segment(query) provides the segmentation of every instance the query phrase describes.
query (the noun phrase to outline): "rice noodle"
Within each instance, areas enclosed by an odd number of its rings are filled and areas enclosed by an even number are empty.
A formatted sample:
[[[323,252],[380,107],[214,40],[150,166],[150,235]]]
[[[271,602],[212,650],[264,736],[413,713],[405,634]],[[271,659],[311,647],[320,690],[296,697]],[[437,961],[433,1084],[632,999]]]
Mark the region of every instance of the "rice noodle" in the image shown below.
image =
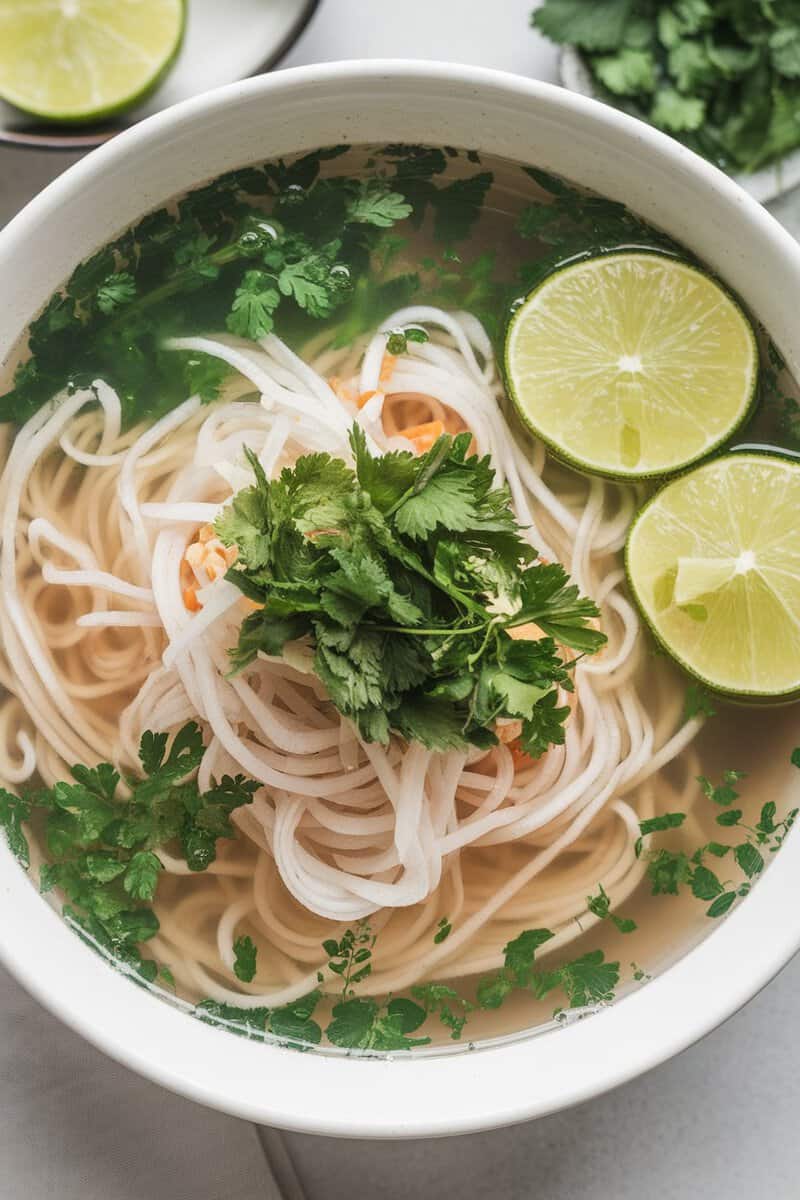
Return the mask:
[[[512,434],[501,409],[502,390],[488,337],[474,316],[417,305],[392,314],[364,347],[337,350],[321,337],[313,364],[302,360],[274,335],[257,344],[228,336],[180,338],[169,345],[218,357],[241,374],[218,403],[204,408],[194,396],[151,427],[120,434],[120,401],[100,380],[90,390],[58,396],[17,433],[0,484],[3,519],[0,555],[0,678],[11,694],[0,709],[0,781],[14,787],[37,773],[51,785],[75,762],[105,759],[130,772],[144,729],[176,730],[188,719],[200,720],[208,743],[198,780],[241,771],[262,783],[253,804],[234,813],[239,837],[220,844],[218,861],[199,878],[165,849],[158,852],[166,875],[157,906],[162,929],[153,946],[186,994],[250,1005],[283,1003],[308,991],[326,971],[320,944],[362,917],[379,931],[372,974],[361,988],[380,993],[431,977],[455,978],[500,965],[503,945],[523,928],[544,924],[555,932],[552,947],[565,944],[592,924],[585,898],[601,883],[617,905],[638,887],[644,868],[634,853],[639,821],[675,800],[661,769],[685,751],[702,722],[680,723],[681,702],[665,668],[646,677],[659,702],[645,702],[640,631],[617,558],[636,499],[633,489],[561,476],[538,445]],[[222,577],[200,589],[200,611],[188,612],[181,594],[180,561],[198,526],[212,521],[234,488],[251,479],[242,448],[251,448],[271,475],[312,449],[348,457],[348,429],[360,419],[376,451],[410,444],[403,432],[430,421],[471,432],[478,453],[490,455],[498,479],[508,482],[518,519],[542,557],[561,561],[600,606],[609,644],[600,655],[578,663],[564,746],[552,746],[538,761],[516,760],[503,743],[489,752],[436,754],[394,738],[388,747],[365,743],[330,703],[301,657],[259,657],[241,675],[228,677],[227,656],[247,609],[239,591]],[[255,982],[243,985],[235,977],[233,942],[244,927],[264,949]],[[431,340],[411,343],[383,377],[387,329],[423,327]],[[444,915],[453,931],[440,945],[432,937]],[[336,391],[325,376],[335,370],[343,385]],[[355,397],[373,393],[359,412]],[[261,402],[240,398],[254,388]]]

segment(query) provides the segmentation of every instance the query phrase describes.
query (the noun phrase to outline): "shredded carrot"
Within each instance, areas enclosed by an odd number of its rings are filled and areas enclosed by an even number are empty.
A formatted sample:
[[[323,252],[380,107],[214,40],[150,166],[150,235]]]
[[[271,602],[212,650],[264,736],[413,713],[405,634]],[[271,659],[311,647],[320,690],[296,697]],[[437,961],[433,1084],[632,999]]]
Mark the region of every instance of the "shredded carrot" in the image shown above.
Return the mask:
[[[202,607],[197,597],[196,589],[188,587],[183,590],[183,602],[186,609],[191,612],[198,612]]]
[[[347,404],[352,404],[355,400],[355,395],[352,389],[343,384],[340,378],[336,376],[331,376],[328,380],[329,385],[339,400]]]
[[[387,383],[390,379],[394,371],[396,363],[396,357],[388,352],[384,354],[380,371],[379,379],[381,383]]]
[[[399,431],[399,435],[411,441],[418,453],[423,453],[429,450],[444,431],[444,426],[441,420],[435,420],[415,426],[406,428]]]
[[[511,753],[515,769],[527,769],[532,766],[536,765],[538,760],[534,759],[522,749],[521,739],[517,737],[508,747]]]
[[[372,397],[377,394],[377,390],[374,389],[368,390],[361,393],[358,398],[358,408],[360,409],[364,407]]]

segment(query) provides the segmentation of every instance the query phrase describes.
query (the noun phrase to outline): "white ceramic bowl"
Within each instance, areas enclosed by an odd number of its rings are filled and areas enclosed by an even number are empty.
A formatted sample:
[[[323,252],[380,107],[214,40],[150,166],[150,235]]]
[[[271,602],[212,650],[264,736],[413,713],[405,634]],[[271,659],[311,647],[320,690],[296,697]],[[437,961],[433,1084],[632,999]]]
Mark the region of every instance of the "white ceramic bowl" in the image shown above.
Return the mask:
[[[652,129],[594,101],[524,78],[465,67],[392,61],[303,68],[235,84],[161,113],[94,152],[51,184],[0,235],[0,362],[30,318],[81,259],[166,198],[229,169],[270,157],[342,142],[404,141],[472,147],[552,170],[617,199],[664,228],[718,269],[768,326],[796,373],[800,364],[800,248],[760,206],[716,169]],[[134,986],[83,945],[41,898],[6,849],[0,845],[0,957],[30,992],[75,1030],[125,1065],[193,1099],[258,1122],[331,1135],[390,1137],[452,1134],[520,1121],[590,1098],[643,1072],[694,1042],[740,1007],[780,969],[800,945],[800,837],[794,832],[747,900],[674,966],[645,987],[589,1019],[544,1034],[446,1055],[365,1060],[339,1053],[302,1053],[247,1041],[203,1024]]]

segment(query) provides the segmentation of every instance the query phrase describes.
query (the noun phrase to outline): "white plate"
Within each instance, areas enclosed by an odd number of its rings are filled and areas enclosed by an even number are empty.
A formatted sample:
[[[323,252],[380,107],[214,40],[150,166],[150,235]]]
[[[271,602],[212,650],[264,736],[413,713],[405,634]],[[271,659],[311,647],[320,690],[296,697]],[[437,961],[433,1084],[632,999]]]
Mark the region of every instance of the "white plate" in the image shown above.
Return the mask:
[[[84,149],[104,142],[120,129],[169,106],[215,88],[270,68],[289,50],[313,15],[320,0],[187,0],[187,26],[184,41],[176,63],[161,86],[140,106],[127,113],[117,122],[101,129],[91,127],[62,130],[57,126],[45,126],[0,100],[0,143],[67,149]]]
[[[759,202],[766,204],[800,184],[800,150],[791,153],[778,162],[753,173],[732,175],[736,182]],[[560,74],[563,85],[576,93],[596,99],[600,98],[587,64],[578,50],[568,47],[560,55]]]

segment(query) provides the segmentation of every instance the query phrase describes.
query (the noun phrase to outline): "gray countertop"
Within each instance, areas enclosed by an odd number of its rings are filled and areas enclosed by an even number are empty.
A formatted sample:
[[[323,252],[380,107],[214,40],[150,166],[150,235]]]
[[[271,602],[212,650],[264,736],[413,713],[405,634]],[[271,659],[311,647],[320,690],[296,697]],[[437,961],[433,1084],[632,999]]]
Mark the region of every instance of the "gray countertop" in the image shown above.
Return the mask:
[[[793,1037],[800,989],[800,961],[795,961],[746,1009],[696,1047],[637,1081],[578,1109],[517,1128],[460,1139],[407,1143],[349,1143],[262,1131],[170,1095],[112,1063],[39,1008],[6,974],[0,972],[0,1200],[279,1200],[405,1200],[409,1196],[509,1200],[576,1200],[580,1197],[682,1200],[701,1194],[712,1200],[764,1191],[773,1200],[800,1198],[800,1041]],[[531,0],[370,0],[325,0],[285,64],[370,56],[438,58],[487,65],[553,80],[556,75],[555,51],[527,28]],[[0,225],[71,161],[70,157],[0,149]],[[800,199],[791,196],[775,207],[778,217],[800,235]]]

